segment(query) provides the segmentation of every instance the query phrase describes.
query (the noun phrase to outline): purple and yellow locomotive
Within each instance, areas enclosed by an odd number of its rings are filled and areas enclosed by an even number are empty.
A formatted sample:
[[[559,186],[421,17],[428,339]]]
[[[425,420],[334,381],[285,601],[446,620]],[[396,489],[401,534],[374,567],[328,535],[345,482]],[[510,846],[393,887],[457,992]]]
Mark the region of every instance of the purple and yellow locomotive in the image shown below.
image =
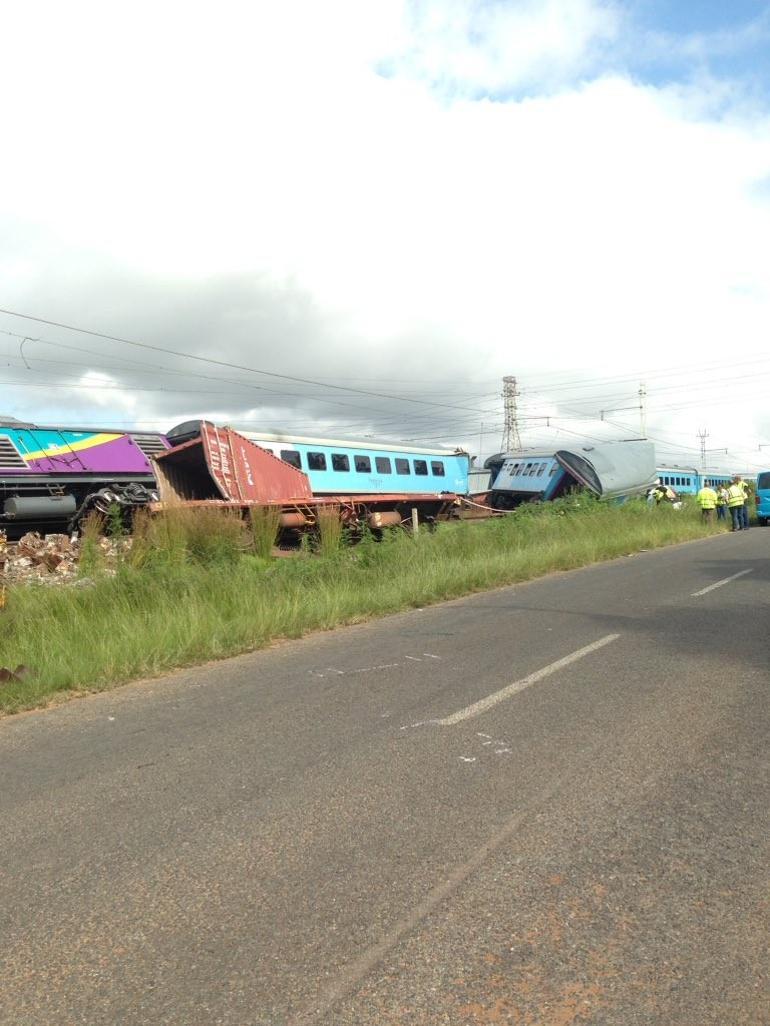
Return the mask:
[[[161,433],[51,427],[21,422],[13,418],[0,416],[0,529],[14,535],[33,528],[60,529],[73,526],[92,508],[104,512],[113,505],[134,507],[154,499],[155,480],[151,456],[169,448],[169,443]]]

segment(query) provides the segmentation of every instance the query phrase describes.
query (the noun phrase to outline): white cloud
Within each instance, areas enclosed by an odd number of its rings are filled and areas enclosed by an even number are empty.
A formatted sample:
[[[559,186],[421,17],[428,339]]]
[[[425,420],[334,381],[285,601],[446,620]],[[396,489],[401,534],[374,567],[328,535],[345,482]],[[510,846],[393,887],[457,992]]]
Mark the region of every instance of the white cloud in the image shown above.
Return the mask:
[[[410,4],[341,0],[335,3],[134,4],[121,10],[102,3],[17,5],[7,17],[5,58],[0,70],[7,144],[0,168],[0,221],[9,226],[0,247],[8,305],[144,338],[247,364],[327,375],[478,379],[579,367],[596,374],[723,357],[764,348],[770,305],[770,272],[765,255],[770,216],[760,185],[770,173],[767,117],[715,83],[661,88],[597,71],[592,61],[620,32],[617,8],[584,0]],[[131,392],[124,413],[161,409],[161,400]]]
[[[558,84],[588,68],[593,56],[618,36],[621,20],[615,5],[594,0],[520,0],[516,2],[468,2],[464,0],[427,0],[406,6],[410,32],[403,41],[401,50],[392,56],[392,66],[397,74],[413,76],[449,93],[498,94],[521,88]]]

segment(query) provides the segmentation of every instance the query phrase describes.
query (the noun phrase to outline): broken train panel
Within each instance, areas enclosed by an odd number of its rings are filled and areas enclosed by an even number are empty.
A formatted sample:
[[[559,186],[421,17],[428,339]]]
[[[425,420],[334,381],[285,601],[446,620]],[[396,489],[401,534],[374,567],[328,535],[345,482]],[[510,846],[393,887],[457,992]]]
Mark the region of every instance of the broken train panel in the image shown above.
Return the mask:
[[[490,505],[497,509],[512,509],[525,502],[553,500],[580,488],[585,488],[599,498],[622,500],[634,495],[644,494],[656,478],[654,444],[643,440],[629,440],[553,450],[525,451],[497,455],[488,459],[486,465],[493,473],[494,479],[489,498]]]

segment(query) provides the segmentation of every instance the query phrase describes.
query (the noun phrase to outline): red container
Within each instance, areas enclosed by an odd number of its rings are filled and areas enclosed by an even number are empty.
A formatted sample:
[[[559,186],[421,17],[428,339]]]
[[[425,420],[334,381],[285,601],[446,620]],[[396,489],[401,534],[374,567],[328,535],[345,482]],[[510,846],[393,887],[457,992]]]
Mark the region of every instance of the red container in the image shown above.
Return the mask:
[[[272,455],[233,429],[202,422],[200,436],[155,457],[156,475],[160,500],[164,503],[177,503],[181,501],[223,500],[244,505],[256,504],[289,503],[311,499],[312,495],[308,478],[304,473]]]

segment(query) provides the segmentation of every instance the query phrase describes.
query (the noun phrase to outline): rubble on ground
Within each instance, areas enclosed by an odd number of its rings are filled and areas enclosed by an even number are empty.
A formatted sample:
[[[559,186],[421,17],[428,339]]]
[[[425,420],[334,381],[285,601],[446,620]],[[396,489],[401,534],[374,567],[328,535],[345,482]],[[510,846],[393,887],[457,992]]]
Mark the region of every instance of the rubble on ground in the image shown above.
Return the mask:
[[[36,532],[28,532],[15,543],[8,543],[0,531],[0,584],[40,584],[73,583],[84,580],[79,575],[79,563],[83,542],[77,535],[49,534],[42,536]],[[106,573],[114,573],[119,556],[130,544],[130,538],[113,539],[102,537],[97,540],[99,548],[99,559]]]

